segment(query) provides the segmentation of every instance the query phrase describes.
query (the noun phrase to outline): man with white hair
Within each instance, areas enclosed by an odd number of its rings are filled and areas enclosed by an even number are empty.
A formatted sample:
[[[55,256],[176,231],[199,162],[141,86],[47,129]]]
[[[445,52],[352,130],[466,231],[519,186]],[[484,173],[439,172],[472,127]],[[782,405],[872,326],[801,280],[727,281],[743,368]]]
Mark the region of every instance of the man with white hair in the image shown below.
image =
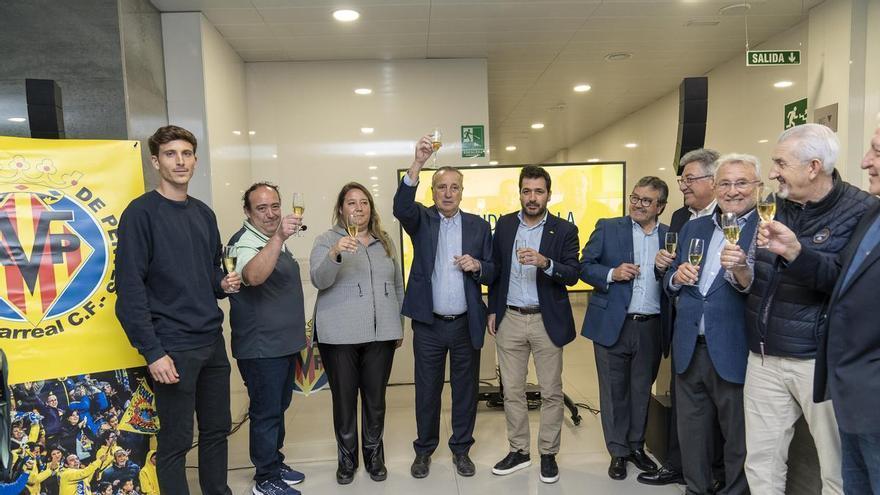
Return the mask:
[[[678,297],[672,343],[677,400],[676,408],[683,469],[688,495],[702,495],[717,493],[723,495],[749,493],[743,469],[745,454],[743,406],[743,385],[748,355],[745,316],[746,295],[741,289],[749,284],[751,276],[746,255],[756,231],[755,190],[760,181],[759,161],[751,155],[729,154],[718,158],[714,186],[718,209],[711,215],[686,222],[679,234],[681,249],[677,249],[675,259],[664,278],[664,286],[670,297]],[[725,487],[714,492],[712,470],[714,427],[716,420],[720,425],[724,438]],[[735,244],[725,239],[722,214],[731,214],[737,223],[739,234]],[[689,245],[700,240],[699,256],[689,256]]]
[[[745,470],[751,492],[763,494],[785,494],[788,452],[796,421],[803,415],[809,426],[818,453],[824,494],[842,493],[840,439],[834,412],[830,402],[814,403],[812,399],[815,360],[828,302],[827,294],[810,287],[804,279],[784,270],[785,260],[760,246],[755,251],[753,278],[747,305],[749,356],[744,391],[744,400],[747,452]],[[843,181],[835,169],[839,148],[838,137],[828,128],[817,123],[791,127],[780,135],[772,155],[773,166],[768,177],[779,182],[776,220],[793,230],[800,242],[822,256],[834,258],[847,243],[860,219],[876,200],[863,191]]]

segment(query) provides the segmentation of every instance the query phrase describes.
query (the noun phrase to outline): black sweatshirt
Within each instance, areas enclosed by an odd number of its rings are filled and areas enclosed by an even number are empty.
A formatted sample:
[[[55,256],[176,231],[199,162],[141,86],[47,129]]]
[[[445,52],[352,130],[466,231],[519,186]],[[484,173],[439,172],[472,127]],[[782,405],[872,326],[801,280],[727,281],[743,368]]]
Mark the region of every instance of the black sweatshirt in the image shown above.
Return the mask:
[[[169,351],[181,351],[212,345],[220,335],[223,315],[215,300],[226,296],[219,285],[224,276],[220,267],[221,245],[215,214],[204,203],[190,196],[184,201],[171,201],[155,191],[150,191],[132,201],[122,214],[119,225],[116,264],[117,299],[116,314],[131,344],[151,363],[162,357]]]

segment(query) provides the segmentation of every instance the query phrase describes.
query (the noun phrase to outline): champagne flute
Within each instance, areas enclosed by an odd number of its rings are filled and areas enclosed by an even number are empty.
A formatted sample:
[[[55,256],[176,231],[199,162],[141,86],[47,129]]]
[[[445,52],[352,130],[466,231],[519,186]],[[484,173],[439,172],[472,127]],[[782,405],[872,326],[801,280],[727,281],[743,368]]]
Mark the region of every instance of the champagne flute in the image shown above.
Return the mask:
[[[732,244],[738,244],[740,232],[740,227],[737,221],[737,215],[732,212],[727,212],[722,214],[721,221],[723,233],[727,241]]]
[[[667,232],[665,236],[665,250],[674,256],[676,252],[677,244],[677,232]]]
[[[303,215],[305,206],[304,201],[304,194],[299,192],[294,192],[292,196],[292,205],[294,214],[301,216]],[[301,238],[300,226],[297,226],[294,235]]]
[[[433,168],[436,168],[436,163],[437,155],[442,145],[442,134],[441,130],[437,127],[435,127],[430,134],[432,147],[434,152],[432,158],[432,164]]]
[[[224,270],[227,275],[232,272],[235,271],[237,259],[237,247],[233,245],[227,245],[222,247],[222,262]]]
[[[517,260],[519,263],[519,275],[521,278],[524,274],[524,267],[521,259],[521,255],[522,251],[528,247],[525,239],[519,239],[518,237],[515,241],[515,249],[517,256]]]
[[[776,192],[771,187],[762,185],[759,189],[758,196],[757,210],[762,222],[772,222],[775,216],[776,204]],[[768,245],[763,244],[756,246],[759,248],[766,249]]]
[[[690,264],[696,266],[694,267],[699,267],[703,257],[704,247],[704,243],[703,239],[693,238],[690,241],[688,252],[688,260]]]
[[[350,213],[347,218],[346,229],[349,236],[353,239],[357,240],[358,228],[358,219],[356,213]]]

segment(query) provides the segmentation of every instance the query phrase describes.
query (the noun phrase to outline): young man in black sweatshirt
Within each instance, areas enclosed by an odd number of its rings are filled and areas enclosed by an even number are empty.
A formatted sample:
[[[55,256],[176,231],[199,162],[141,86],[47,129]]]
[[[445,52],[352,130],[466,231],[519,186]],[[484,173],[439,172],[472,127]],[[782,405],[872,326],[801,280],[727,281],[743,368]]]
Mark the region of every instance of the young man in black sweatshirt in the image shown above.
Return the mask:
[[[199,421],[199,479],[203,495],[232,495],[227,483],[227,436],[230,430],[229,391],[230,367],[221,328],[223,315],[215,300],[238,290],[242,281],[235,271],[225,276],[220,267],[221,243],[215,215],[208,206],[186,193],[196,165],[196,139],[188,130],[175,126],[164,126],[149,138],[152,165],[161,176],[157,188],[133,200],[124,211],[119,222],[116,267],[118,294],[116,314],[131,343],[145,358],[154,381],[158,414],[162,422],[157,438],[157,473],[161,493],[188,495],[184,458],[192,443],[194,411]]]

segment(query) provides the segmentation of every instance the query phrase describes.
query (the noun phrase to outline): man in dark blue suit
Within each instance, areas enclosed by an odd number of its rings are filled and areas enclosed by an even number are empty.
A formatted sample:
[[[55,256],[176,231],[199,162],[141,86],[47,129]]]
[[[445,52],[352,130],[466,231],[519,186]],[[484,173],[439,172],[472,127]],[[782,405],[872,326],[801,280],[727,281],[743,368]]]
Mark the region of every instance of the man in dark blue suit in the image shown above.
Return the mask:
[[[731,154],[720,157],[714,180],[719,210],[716,214],[687,222],[679,234],[680,247],[672,266],[665,276],[664,285],[671,297],[678,296],[672,347],[675,360],[678,429],[687,494],[704,495],[712,493],[713,426],[716,417],[725,437],[724,454],[726,484],[718,494],[748,494],[748,487],[743,469],[745,454],[743,391],[748,353],[745,319],[745,290],[751,283],[750,256],[757,223],[755,189],[760,182],[759,161],[750,155]],[[739,230],[737,244],[727,241],[721,227],[722,214],[734,213]],[[697,251],[689,249],[691,241],[702,240],[703,248]],[[692,251],[700,257],[688,258]]]
[[[525,388],[529,357],[533,354],[542,400],[538,445],[541,456],[540,479],[546,483],[555,483],[559,477],[555,456],[559,451],[561,427],[563,418],[562,365],[562,347],[575,338],[575,327],[566,286],[574,285],[578,279],[578,230],[575,225],[548,213],[547,205],[551,195],[551,177],[547,171],[538,166],[527,166],[522,169],[519,179],[521,211],[505,215],[498,219],[492,246],[493,258],[498,274],[489,291],[489,307],[488,330],[496,339],[496,346],[504,393],[504,406],[510,450],[509,454],[492,468],[495,475],[508,475],[531,464],[529,422]]]
[[[582,253],[580,278],[593,286],[581,334],[593,341],[599,382],[602,425],[607,449],[612,457],[608,475],[613,479],[622,480],[627,476],[626,465],[629,460],[644,472],[656,472],[657,466],[644,452],[645,433],[652,385],[657,375],[662,349],[662,331],[667,307],[661,286],[654,273],[654,260],[664,243],[668,227],[657,220],[668,200],[668,185],[658,177],[647,176],[637,182],[629,198],[631,215],[612,219],[600,219]]]
[[[411,238],[414,249],[414,256],[401,314],[412,319],[417,433],[418,437],[413,443],[416,456],[411,468],[412,477],[423,478],[429,474],[430,459],[439,442],[440,409],[447,353],[450,361],[450,380],[452,391],[452,435],[448,442],[457,472],[463,476],[474,476],[475,467],[468,454],[472,445],[477,403],[480,351],[483,345],[487,311],[481,295],[481,284],[489,284],[494,276],[494,267],[491,257],[491,240],[489,223],[477,216],[459,210],[463,189],[463,175],[457,170],[448,166],[437,169],[432,178],[433,206],[427,207],[415,201],[420,171],[433,152],[430,136],[425,136],[417,143],[414,161],[394,196],[393,213]]]
[[[781,256],[789,262],[787,270],[806,285],[831,294],[824,331],[820,333],[814,377],[813,398],[818,403],[831,399],[841,439],[843,491],[847,494],[880,493],[880,424],[877,419],[880,408],[880,337],[876,312],[870,309],[877,299],[877,287],[880,275],[880,204],[876,204],[865,213],[845,248],[836,257],[830,257],[807,245],[802,245],[797,236],[783,224],[775,221],[762,225],[758,240],[761,245],[767,245],[770,252]],[[869,192],[874,195],[880,194],[880,126],[875,131],[861,166],[869,172]]]

